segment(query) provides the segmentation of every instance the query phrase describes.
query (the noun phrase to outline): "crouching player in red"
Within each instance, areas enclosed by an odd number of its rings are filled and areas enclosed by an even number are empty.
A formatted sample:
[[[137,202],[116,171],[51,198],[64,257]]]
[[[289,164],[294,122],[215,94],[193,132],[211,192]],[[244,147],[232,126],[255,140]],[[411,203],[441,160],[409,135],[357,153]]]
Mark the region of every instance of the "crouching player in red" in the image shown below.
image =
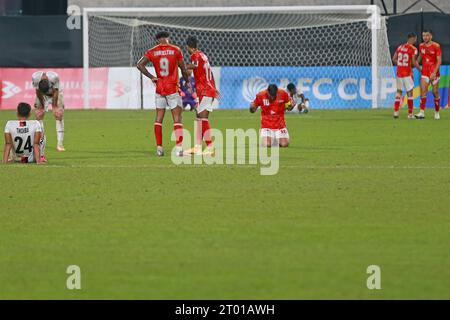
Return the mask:
[[[5,146],[3,156],[3,163],[10,163],[14,162],[29,163],[35,162],[42,165],[44,162],[41,157],[41,149],[43,146],[41,143],[42,129],[38,120],[28,120],[31,112],[31,106],[26,103],[20,103],[17,108],[17,120],[12,120],[7,122],[4,133],[5,137]]]
[[[398,47],[393,57],[393,61],[397,66],[397,90],[394,107],[394,118],[399,118],[399,111],[403,89],[406,90],[408,98],[408,119],[414,119],[413,110],[413,91],[414,87],[413,66],[420,70],[420,67],[417,62],[416,57],[418,53],[417,49],[414,45],[417,40],[416,34],[410,33],[407,38],[407,42]]]
[[[250,112],[253,113],[261,106],[261,124],[260,135],[263,148],[264,147],[270,147],[277,144],[281,147],[289,147],[289,134],[285,122],[285,117],[284,115],[286,110],[292,110],[294,106],[292,99],[286,91],[278,88],[275,84],[270,84],[267,89],[262,91],[257,94],[255,99],[250,106]]]
[[[442,62],[442,53],[440,45],[432,40],[432,30],[425,30],[422,35],[424,42],[421,43],[419,49],[419,56],[418,60],[422,62],[421,80],[420,83],[421,91],[420,112],[414,116],[419,119],[424,119],[425,117],[426,99],[427,101],[428,88],[431,82],[434,98],[435,114],[434,119],[439,120],[440,118],[439,112],[440,108],[439,86],[440,74],[439,70]]]
[[[187,64],[187,69],[193,70],[198,98],[199,103],[196,110],[197,120],[197,129],[195,135],[195,144],[194,148],[187,151],[186,154],[202,154],[202,140],[204,139],[207,147],[203,153],[205,155],[213,155],[214,153],[210,132],[209,115],[212,112],[215,101],[220,95],[216,88],[214,79],[208,57],[198,48],[198,41],[196,37],[190,35],[186,42],[188,51],[191,55],[191,63]]]

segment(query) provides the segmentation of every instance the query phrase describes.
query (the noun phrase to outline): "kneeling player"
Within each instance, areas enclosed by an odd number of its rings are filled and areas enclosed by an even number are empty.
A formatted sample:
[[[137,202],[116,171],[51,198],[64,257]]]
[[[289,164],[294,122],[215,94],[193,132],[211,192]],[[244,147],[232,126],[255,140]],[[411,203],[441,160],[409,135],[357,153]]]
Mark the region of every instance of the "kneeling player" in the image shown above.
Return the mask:
[[[413,66],[420,70],[420,68],[416,60],[417,50],[414,45],[416,42],[417,38],[416,34],[412,33],[407,36],[407,42],[398,47],[393,57],[393,61],[397,66],[397,90],[394,107],[394,118],[398,118],[403,88],[406,90],[408,98],[408,119],[414,119],[413,110],[413,91],[414,87],[413,70]]]
[[[267,89],[262,91],[257,94],[255,99],[250,106],[250,112],[253,113],[261,106],[261,124],[260,135],[263,147],[270,147],[274,145],[278,145],[281,147],[289,147],[289,134],[286,127],[284,114],[286,109],[290,111],[294,107],[292,99],[286,91],[278,88],[275,84],[270,84]]]
[[[294,104],[294,109],[297,109],[299,113],[308,113],[310,108],[310,104],[309,99],[305,97],[303,93],[297,90],[295,85],[292,83],[287,84],[287,89],[289,93],[292,98],[295,105]]]
[[[7,122],[4,133],[5,133],[5,146],[3,156],[3,163],[15,162],[28,163],[35,162],[39,164],[44,163],[41,159],[41,148],[44,147],[40,144],[42,131],[39,121],[35,120],[28,120],[31,112],[31,106],[26,103],[20,103],[17,108],[17,116],[18,120],[12,120]]]

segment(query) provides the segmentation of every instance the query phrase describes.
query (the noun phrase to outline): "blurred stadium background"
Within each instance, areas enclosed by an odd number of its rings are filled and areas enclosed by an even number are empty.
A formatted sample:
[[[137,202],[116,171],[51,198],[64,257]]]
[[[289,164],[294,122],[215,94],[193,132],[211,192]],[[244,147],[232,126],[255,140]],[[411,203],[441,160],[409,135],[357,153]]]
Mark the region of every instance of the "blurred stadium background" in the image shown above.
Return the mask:
[[[70,0],[36,1],[26,0],[20,1],[0,0],[0,36],[4,43],[0,52],[0,78],[2,85],[0,109],[13,109],[19,100],[32,99],[33,93],[30,83],[31,68],[58,68],[66,93],[66,104],[68,108],[83,108],[83,85],[82,76],[83,56],[83,40],[81,28],[70,29],[66,27],[68,7],[77,6],[81,9],[88,7],[157,7],[250,6],[319,5],[364,5],[375,4],[379,6],[382,14],[386,17],[387,32],[391,54],[399,44],[403,42],[406,34],[413,31],[420,35],[424,28],[431,29],[436,33],[434,39],[440,43],[443,49],[443,61],[441,85],[442,106],[447,107],[450,83],[450,34],[444,30],[450,30],[450,2],[446,0],[404,0],[400,1],[388,0],[339,0],[333,1],[315,0],[262,0],[226,1],[222,0],[202,1],[173,0],[169,1],[155,0]],[[137,108],[144,105],[144,97],[138,103],[127,97],[134,88],[125,81],[121,81],[102,79],[98,84],[98,88],[103,86],[111,88],[103,96],[113,95],[118,99],[107,98],[89,102],[93,108]],[[371,103],[366,103],[359,97],[354,102],[330,100],[330,103],[323,103],[310,93],[316,108],[369,108]],[[243,108],[247,100],[240,96],[233,101],[231,92],[240,90],[239,86],[225,87],[226,99],[221,108]],[[224,59],[218,59],[217,54],[210,52],[218,48],[205,48],[210,54],[213,66],[218,68],[224,66]],[[316,60],[324,61],[324,56],[317,57],[314,50],[310,61],[292,61],[301,66],[314,65]],[[390,107],[395,88],[391,87],[389,98],[379,105],[382,107]],[[335,66],[350,65],[352,61],[343,63],[337,60],[324,63]],[[416,83],[415,104],[418,105],[418,83]],[[291,81],[297,81],[295,75],[288,75]],[[107,66],[126,67],[119,64]],[[267,56],[259,55],[266,60]],[[431,98],[428,106],[432,106]],[[132,59],[138,59],[139,54]]]

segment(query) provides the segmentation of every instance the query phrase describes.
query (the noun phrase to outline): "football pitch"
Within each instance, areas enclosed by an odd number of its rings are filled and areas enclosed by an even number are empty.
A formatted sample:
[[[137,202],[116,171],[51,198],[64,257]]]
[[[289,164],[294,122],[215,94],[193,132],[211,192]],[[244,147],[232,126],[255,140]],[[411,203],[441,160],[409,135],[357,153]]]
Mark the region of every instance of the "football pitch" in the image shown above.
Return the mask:
[[[433,110],[427,110],[427,120],[406,120],[406,112],[402,108],[401,119],[393,120],[390,110],[313,111],[306,115],[290,114],[286,117],[291,139],[291,147],[280,150],[280,167],[277,175],[260,176],[260,165],[174,165],[170,158],[172,122],[170,114],[166,114],[164,130],[165,157],[156,158],[153,131],[154,111],[67,111],[65,116],[67,153],[56,153],[55,122],[50,112],[46,116],[48,165],[0,165],[0,299],[7,299],[357,299],[450,299],[450,110],[441,110],[441,121],[432,120]],[[211,115],[211,126],[223,130],[230,128],[259,128],[260,115],[243,111],[218,110]],[[81,271],[81,290],[67,290],[68,265],[78,265]],[[381,290],[369,290],[366,285],[370,264],[381,267]],[[193,130],[194,113],[184,112],[185,129]],[[1,124],[14,117],[14,111],[1,111]]]

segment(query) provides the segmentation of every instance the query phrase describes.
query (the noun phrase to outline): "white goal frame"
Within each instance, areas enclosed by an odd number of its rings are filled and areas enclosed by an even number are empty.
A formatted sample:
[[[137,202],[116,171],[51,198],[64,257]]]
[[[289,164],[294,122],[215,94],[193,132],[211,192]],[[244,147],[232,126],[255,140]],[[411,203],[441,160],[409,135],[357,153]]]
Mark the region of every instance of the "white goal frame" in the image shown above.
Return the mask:
[[[210,14],[219,13],[225,14],[240,13],[277,13],[290,12],[294,11],[308,13],[361,13],[370,14],[368,21],[368,26],[371,30],[372,49],[371,53],[372,101],[372,108],[378,108],[378,91],[379,93],[377,64],[378,58],[378,45],[377,32],[381,26],[381,16],[379,7],[376,5],[327,5],[323,6],[277,6],[255,7],[157,7],[153,8],[143,7],[124,8],[120,7],[110,8],[107,7],[85,8],[83,10],[83,98],[85,110],[89,108],[89,22],[88,17],[90,13],[125,13],[143,13],[170,14],[172,13],[190,15],[196,13]]]

